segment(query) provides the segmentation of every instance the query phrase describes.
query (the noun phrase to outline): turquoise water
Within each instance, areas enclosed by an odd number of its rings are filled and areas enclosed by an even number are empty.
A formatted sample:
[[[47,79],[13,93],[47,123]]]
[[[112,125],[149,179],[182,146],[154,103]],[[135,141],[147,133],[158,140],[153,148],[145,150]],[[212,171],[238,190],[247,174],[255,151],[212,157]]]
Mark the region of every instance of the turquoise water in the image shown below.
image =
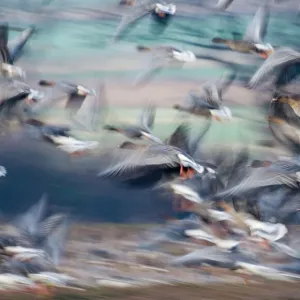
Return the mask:
[[[195,65],[190,64],[182,69],[176,69],[166,70],[159,74],[159,78],[179,79],[212,78],[217,77],[229,67],[221,61],[227,62],[238,69],[241,77],[249,76],[262,60],[237,53],[233,54],[226,51],[221,47],[216,48],[211,42],[212,38],[216,36],[227,38],[241,38],[253,14],[234,16],[228,15],[204,14],[196,18],[192,16],[184,17],[179,14],[165,30],[158,34],[159,27],[150,16],[144,18],[128,31],[117,44],[111,44],[111,38],[118,24],[118,19],[107,18],[86,20],[82,21],[78,20],[49,20],[41,26],[39,31],[31,38],[21,60],[36,64],[43,62],[50,64],[68,63],[73,67],[71,72],[63,72],[49,71],[50,75],[61,77],[97,77],[118,78],[133,77],[137,71],[134,67],[130,70],[122,70],[122,63],[119,69],[109,70],[103,70],[102,65],[111,61],[115,58],[124,60],[124,64],[130,64],[132,58],[136,57],[135,44],[156,45],[171,44],[193,52],[199,56],[200,61],[207,61],[206,65],[200,64]],[[300,32],[297,16],[288,14],[275,14],[271,17],[265,41],[275,46],[285,46],[297,48]],[[90,1],[81,1],[63,2],[62,10],[68,8],[69,3],[73,7],[93,7],[100,8],[110,1]],[[99,66],[98,70],[86,68],[81,67],[92,60]],[[220,65],[206,58],[216,58],[220,60]],[[53,1],[52,8],[58,8],[58,1]],[[33,20],[27,20],[27,24],[31,24]],[[22,25],[27,25],[24,19]],[[74,67],[78,63],[78,68]]]

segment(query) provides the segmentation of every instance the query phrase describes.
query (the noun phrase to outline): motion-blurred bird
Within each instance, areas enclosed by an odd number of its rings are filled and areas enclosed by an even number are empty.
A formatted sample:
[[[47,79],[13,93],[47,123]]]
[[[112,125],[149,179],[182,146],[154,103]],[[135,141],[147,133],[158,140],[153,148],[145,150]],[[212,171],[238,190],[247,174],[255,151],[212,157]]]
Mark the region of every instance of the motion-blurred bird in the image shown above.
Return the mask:
[[[192,62],[196,61],[196,57],[194,53],[190,51],[184,51],[172,46],[164,46],[148,47],[140,45],[136,47],[139,52],[150,52],[151,55],[148,63],[144,70],[139,73],[135,80],[136,85],[143,83],[149,79],[156,73],[166,67],[173,66],[171,65],[178,66],[183,66],[183,64]]]
[[[124,135],[129,138],[134,139],[139,139],[144,138],[161,142],[161,141],[154,136],[151,132],[152,128],[153,128],[154,122],[155,117],[156,107],[150,103],[141,111],[141,113],[137,121],[137,125],[132,125],[126,124],[117,126],[113,125],[105,125],[103,128],[106,130],[118,132]]]
[[[172,3],[158,2],[151,0],[143,0],[139,1],[120,1],[124,4],[134,6],[129,14],[123,16],[119,25],[114,35],[114,41],[117,41],[125,30],[127,28],[132,25],[136,22],[143,17],[147,16],[148,14],[152,13],[156,20],[167,25],[169,20],[176,12],[176,5]]]
[[[261,57],[265,59],[271,55],[274,51],[273,47],[269,44],[264,43],[263,40],[266,33],[267,29],[269,14],[269,9],[266,3],[265,5],[259,8],[254,17],[252,21],[248,26],[246,33],[243,40],[232,40],[220,38],[214,38],[211,42],[224,44],[228,46],[235,51],[247,53],[252,53],[260,55]]]
[[[279,90],[283,86],[293,81],[299,74],[300,53],[290,48],[283,47],[277,49],[260,67],[251,78],[248,84],[250,88],[254,88],[267,81],[271,79],[272,83],[274,86],[275,91]]]
[[[181,111],[185,111],[195,115],[210,117],[214,118],[218,121],[227,120],[232,120],[232,115],[231,110],[227,107],[223,105],[223,101],[222,97],[224,92],[230,85],[235,78],[235,74],[229,78],[223,78],[216,84],[211,82],[207,82],[200,86],[200,92],[189,91],[189,95],[187,103],[183,105],[175,105],[174,108]]]
[[[67,94],[67,103],[66,101],[65,109],[69,111],[72,115],[74,114],[79,110],[87,96],[90,95],[96,96],[96,92],[93,90],[77,84],[64,81],[57,82],[44,80],[40,80],[38,85],[45,87],[55,87]]]

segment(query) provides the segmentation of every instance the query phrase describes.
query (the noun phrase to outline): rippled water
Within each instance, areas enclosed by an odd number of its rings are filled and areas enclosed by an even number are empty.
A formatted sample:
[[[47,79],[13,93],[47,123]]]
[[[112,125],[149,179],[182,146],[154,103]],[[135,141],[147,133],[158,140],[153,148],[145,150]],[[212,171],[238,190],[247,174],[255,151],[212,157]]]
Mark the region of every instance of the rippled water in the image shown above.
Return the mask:
[[[247,14],[209,14],[205,12],[196,16],[192,14],[180,15],[173,19],[170,25],[164,30],[149,16],[142,19],[124,35],[119,43],[111,45],[111,38],[118,24],[119,18],[103,18],[95,19],[94,14],[91,20],[80,20],[75,16],[70,15],[69,20],[59,18],[53,22],[54,13],[30,41],[22,59],[34,63],[45,61],[49,64],[62,62],[66,65],[68,61],[71,65],[78,64],[78,71],[70,70],[49,73],[58,76],[91,76],[124,78],[133,75],[131,72],[136,72],[135,67],[131,67],[132,71],[126,69],[120,64],[116,66],[103,68],[108,65],[112,65],[114,61],[122,61],[128,66],[136,56],[135,45],[140,44],[152,45],[171,44],[182,48],[191,50],[201,58],[208,59],[209,64],[196,63],[187,65],[183,70],[174,69],[165,71],[161,74],[162,78],[177,78],[192,79],[198,76],[199,78],[216,77],[228,67],[239,67],[240,75],[247,74],[255,69],[254,65],[260,64],[260,59],[255,59],[246,55],[228,53],[225,48],[216,46],[211,43],[211,39],[216,36],[227,38],[241,38],[255,10]],[[298,48],[298,41],[300,33],[299,28],[300,23],[296,14],[274,12],[270,20],[267,36],[265,40],[275,46],[286,46]],[[98,9],[103,7],[107,10],[106,3],[112,3],[112,1],[89,1],[63,1],[61,7],[59,1],[53,1],[49,7],[54,10],[60,7],[62,11],[72,10],[72,7],[94,7]],[[83,69],[82,65],[88,64],[92,61],[99,65],[98,70]],[[33,19],[24,17],[21,25],[31,24]],[[210,58],[216,58],[225,63],[216,63]]]

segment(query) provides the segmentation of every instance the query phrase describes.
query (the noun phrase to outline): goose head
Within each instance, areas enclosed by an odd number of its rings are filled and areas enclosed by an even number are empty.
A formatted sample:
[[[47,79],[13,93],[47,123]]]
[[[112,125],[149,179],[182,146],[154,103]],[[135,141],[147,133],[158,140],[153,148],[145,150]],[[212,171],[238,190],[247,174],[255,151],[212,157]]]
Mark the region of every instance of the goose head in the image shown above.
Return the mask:
[[[77,88],[77,94],[81,96],[94,95],[95,95],[95,91],[93,90],[88,89],[80,85],[78,85]]]
[[[271,44],[265,43],[267,44],[255,44],[256,53],[258,53],[261,57],[265,59],[269,57],[274,51],[274,49]]]
[[[182,166],[189,168],[193,168],[197,173],[202,174],[204,173],[205,169],[204,167],[199,164],[196,163],[196,162],[189,158],[185,155],[180,153],[177,156]]]
[[[161,13],[163,14],[174,15],[176,11],[176,6],[174,4],[170,4],[156,3],[155,10],[155,11],[157,14]]]
[[[179,61],[186,62],[192,62],[196,60],[196,57],[194,53],[190,51],[184,51],[180,52],[176,51],[172,51],[173,57],[174,58]]]

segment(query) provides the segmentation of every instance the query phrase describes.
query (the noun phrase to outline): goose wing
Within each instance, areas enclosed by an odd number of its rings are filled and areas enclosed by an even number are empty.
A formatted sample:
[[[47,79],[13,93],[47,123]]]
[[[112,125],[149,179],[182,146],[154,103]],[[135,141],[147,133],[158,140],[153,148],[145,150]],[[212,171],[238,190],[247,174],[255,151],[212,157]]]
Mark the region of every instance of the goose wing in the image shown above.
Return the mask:
[[[201,90],[200,93],[195,92],[190,90],[189,95],[190,97],[194,103],[194,106],[205,109],[218,109],[222,103],[219,91],[217,87],[214,83],[210,82],[207,82],[200,86]]]
[[[142,128],[147,130],[148,131],[153,128],[153,126],[155,118],[156,108],[153,104],[149,103],[142,111],[140,115],[139,120],[138,122],[141,127]]]
[[[165,67],[169,65],[170,60],[168,56],[163,52],[158,54],[157,53],[153,54],[143,70],[138,74],[134,82],[134,85],[140,85],[147,82],[148,81],[158,72]]]
[[[151,0],[143,0],[145,1],[140,1],[137,6],[136,6],[132,9],[132,13],[123,16],[120,23],[119,24],[113,38],[115,42],[116,41],[120,38],[121,34],[125,31],[125,29],[132,25],[137,21],[143,17],[150,13],[153,8],[153,1]]]
[[[4,113],[9,111],[13,108],[20,102],[26,98],[29,94],[28,92],[22,92],[18,94],[9,98],[2,100],[0,104],[0,110],[1,114],[3,111]]]
[[[273,53],[269,57],[261,66],[252,77],[249,82],[249,87],[254,88],[260,84],[258,83],[264,82],[268,77],[272,75],[272,73],[276,73],[276,81],[280,80],[283,76],[286,77],[288,76],[288,69],[293,65],[300,62],[300,53],[292,49],[288,48],[280,48]]]
[[[177,165],[178,161],[174,154],[176,153],[171,150],[164,145],[158,145],[155,147],[149,146],[141,148],[135,150],[129,149],[115,149],[110,151],[104,155],[109,157],[110,165],[98,174],[98,176],[118,176],[138,172],[142,169],[147,169],[152,167],[156,168],[169,167],[173,167]],[[104,157],[105,161],[107,159]]]
[[[167,145],[170,145],[178,148],[182,150],[187,153],[189,152],[189,142],[190,126],[186,123],[182,123],[184,124],[179,125],[176,129],[165,141],[166,146]]]
[[[297,180],[296,176],[285,174],[271,170],[268,168],[256,168],[251,170],[248,174],[241,182],[234,186],[225,190],[217,195],[219,197],[225,197],[233,195],[238,195],[249,190],[261,187],[276,185],[286,185],[292,187],[297,187]]]
[[[106,88],[104,83],[102,83],[98,86],[98,90],[96,91],[96,95],[91,95],[86,98],[83,104],[73,118],[74,126],[76,128],[80,128],[89,131],[97,131],[99,124],[103,122],[104,116],[106,109]]]
[[[49,235],[47,239],[44,247],[46,252],[50,257],[52,262],[55,266],[58,266],[60,262],[66,243],[67,237],[69,233],[70,225],[70,221],[66,218],[64,218],[63,222],[61,222],[59,226],[57,226],[53,232]]]
[[[219,0],[216,6],[216,8],[222,11],[226,10],[231,4],[234,0]]]
[[[39,233],[40,235],[45,237],[51,234],[56,228],[62,224],[66,217],[65,214],[54,214],[46,219],[40,224],[39,229]]]
[[[0,53],[2,60],[3,63],[10,63],[10,56],[9,51],[7,46],[8,44],[8,33],[9,29],[8,27],[8,23],[7,23],[0,25]]]
[[[31,237],[37,233],[39,229],[39,224],[45,212],[47,197],[45,193],[38,202],[34,205],[25,213],[12,222],[13,224],[16,228],[21,236],[27,237]]]
[[[259,8],[254,16],[254,17],[248,26],[244,38],[244,40],[254,43],[262,43],[267,31],[267,29],[269,18],[269,9],[267,3]]]

